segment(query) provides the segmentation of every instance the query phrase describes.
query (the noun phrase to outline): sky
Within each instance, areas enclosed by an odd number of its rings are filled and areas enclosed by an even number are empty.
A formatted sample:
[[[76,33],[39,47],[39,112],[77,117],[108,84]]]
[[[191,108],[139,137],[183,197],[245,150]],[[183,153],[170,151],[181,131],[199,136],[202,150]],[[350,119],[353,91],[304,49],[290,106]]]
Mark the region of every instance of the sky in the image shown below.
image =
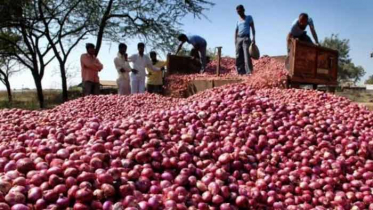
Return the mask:
[[[208,48],[214,49],[219,46],[223,46],[222,51],[223,55],[235,56],[234,37],[234,32],[238,17],[235,7],[240,4],[244,5],[247,15],[252,15],[256,29],[256,41],[262,55],[266,55],[273,56],[286,54],[286,37],[290,29],[292,22],[297,18],[300,13],[305,12],[314,20],[314,24],[320,41],[334,34],[339,34],[339,38],[349,39],[351,48],[350,56],[355,64],[363,66],[366,72],[362,82],[370,75],[373,75],[373,58],[369,57],[373,50],[373,0],[248,0],[244,1],[232,0],[211,0],[216,4],[209,10],[204,13],[207,18],[196,19],[191,14],[183,19],[181,29],[188,35],[199,35],[205,38],[208,44]],[[117,76],[113,61],[117,53],[117,43],[105,43],[102,48],[98,57],[105,67],[99,74],[101,80],[116,80]],[[69,66],[75,73],[75,77],[69,81],[69,85],[74,85],[79,84],[81,80],[80,73],[80,64],[79,59],[81,54],[85,52],[85,43],[90,41],[95,43],[94,38],[89,38],[82,42],[72,53],[68,62]],[[46,71],[43,81],[43,89],[56,89],[61,87],[61,83],[58,74],[58,63],[53,61]],[[29,88],[35,88],[30,71],[27,69],[11,78],[12,89]],[[123,40],[128,46],[128,54],[136,53],[137,40]],[[308,33],[312,38],[309,28]],[[0,89],[6,89],[3,85]],[[152,49],[145,49],[148,52]]]

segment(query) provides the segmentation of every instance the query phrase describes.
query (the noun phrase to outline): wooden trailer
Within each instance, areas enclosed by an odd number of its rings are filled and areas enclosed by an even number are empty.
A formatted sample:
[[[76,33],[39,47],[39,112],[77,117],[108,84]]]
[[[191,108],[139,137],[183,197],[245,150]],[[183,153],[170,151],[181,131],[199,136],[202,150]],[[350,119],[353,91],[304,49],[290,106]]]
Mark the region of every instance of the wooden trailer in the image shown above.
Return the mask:
[[[334,92],[337,85],[338,61],[338,51],[333,50],[328,48],[318,46],[311,44],[298,41],[294,40],[291,47],[289,56],[287,64],[289,70],[288,83],[288,87],[297,88],[301,85],[313,85],[313,88],[316,89],[318,85],[324,85],[328,87],[329,91]]]
[[[168,61],[167,70],[167,74],[178,74],[176,73],[183,74],[192,74],[199,73],[201,66],[200,62],[192,57],[190,56],[182,56],[172,55],[168,55]]]

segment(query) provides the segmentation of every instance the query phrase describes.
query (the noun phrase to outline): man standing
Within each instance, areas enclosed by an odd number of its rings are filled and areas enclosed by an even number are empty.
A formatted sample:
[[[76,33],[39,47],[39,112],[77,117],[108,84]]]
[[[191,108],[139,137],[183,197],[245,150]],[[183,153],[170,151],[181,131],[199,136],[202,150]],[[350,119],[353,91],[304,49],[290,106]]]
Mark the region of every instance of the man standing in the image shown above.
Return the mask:
[[[82,71],[83,91],[83,95],[86,96],[92,94],[97,95],[99,94],[100,86],[98,74],[98,72],[102,70],[103,66],[100,62],[96,57],[95,52],[96,54],[95,46],[91,43],[87,43],[86,46],[87,53],[81,55],[81,67]]]
[[[184,35],[186,34],[181,34],[178,36],[178,40],[182,43],[179,44],[176,54],[180,51],[184,43],[187,42],[193,46],[193,48],[192,50],[199,52],[201,63],[201,72],[202,74],[205,70],[206,64],[207,64],[206,59],[207,43],[205,39],[197,35],[189,36]]]
[[[239,16],[239,20],[238,20],[235,32],[236,59],[236,66],[238,74],[249,74],[253,71],[253,67],[251,57],[249,52],[249,48],[251,43],[255,44],[255,30],[253,18],[249,15],[245,15],[245,10],[243,5],[236,6],[236,10]],[[251,41],[250,32],[250,27],[253,35],[253,39]]]
[[[128,58],[128,61],[132,63],[132,67],[133,69],[130,74],[130,76],[131,94],[140,93],[144,93],[145,91],[145,80],[146,74],[145,69],[146,67],[154,71],[159,71],[165,69],[163,68],[160,69],[152,65],[152,63],[149,57],[145,55],[144,56],[145,44],[143,43],[139,43],[138,46],[138,54],[135,54]]]
[[[292,40],[295,39],[305,42],[313,44],[313,43],[311,39],[307,34],[306,30],[307,26],[309,26],[311,30],[311,32],[316,43],[318,45],[319,43],[317,35],[312,18],[309,18],[308,14],[304,13],[300,14],[298,19],[293,22],[291,30],[289,33],[287,38],[288,52],[290,51],[290,45]]]
[[[148,75],[146,83],[147,85],[147,91],[150,93],[155,93],[162,94],[163,78],[163,72],[161,71],[153,71],[152,69],[148,68],[147,69]],[[158,61],[156,52],[152,51],[151,53],[150,51],[150,56],[153,66],[160,68],[164,67],[167,65],[165,61]]]
[[[130,93],[130,82],[129,73],[132,71],[128,61],[126,50],[127,50],[127,45],[123,43],[119,43],[119,51],[116,58],[114,59],[114,63],[118,73],[117,86],[118,84],[118,94],[121,95],[129,95]]]

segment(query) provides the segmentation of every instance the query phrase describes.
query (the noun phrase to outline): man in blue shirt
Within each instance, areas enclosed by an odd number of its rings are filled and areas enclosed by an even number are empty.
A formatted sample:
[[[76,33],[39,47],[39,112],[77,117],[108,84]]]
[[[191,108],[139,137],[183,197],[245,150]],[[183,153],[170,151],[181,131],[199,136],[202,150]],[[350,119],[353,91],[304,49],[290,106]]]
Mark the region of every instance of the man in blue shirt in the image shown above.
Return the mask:
[[[238,20],[235,32],[236,59],[236,66],[238,74],[249,74],[253,71],[253,67],[251,57],[249,52],[249,48],[252,42],[253,43],[255,44],[255,31],[254,22],[252,16],[248,15],[246,17],[245,12],[245,10],[243,5],[239,5],[236,9],[240,19]],[[250,27],[253,35],[253,39],[251,41],[250,32]]]
[[[313,44],[312,40],[311,39],[307,34],[306,30],[308,25],[309,26],[314,39],[317,45],[319,45],[319,43],[317,35],[312,18],[309,17],[307,13],[303,13],[301,14],[300,14],[298,19],[293,22],[291,30],[288,35],[287,39],[288,47],[288,53],[290,50],[290,45],[292,40],[294,39],[305,42]]]
[[[181,42],[178,47],[176,54],[179,52],[185,42],[187,42],[193,46],[193,50],[191,51],[195,51],[199,52],[201,63],[201,72],[202,74],[205,70],[206,64],[206,57],[207,43],[205,39],[197,35],[187,36],[185,34],[181,34],[178,36],[178,40]]]

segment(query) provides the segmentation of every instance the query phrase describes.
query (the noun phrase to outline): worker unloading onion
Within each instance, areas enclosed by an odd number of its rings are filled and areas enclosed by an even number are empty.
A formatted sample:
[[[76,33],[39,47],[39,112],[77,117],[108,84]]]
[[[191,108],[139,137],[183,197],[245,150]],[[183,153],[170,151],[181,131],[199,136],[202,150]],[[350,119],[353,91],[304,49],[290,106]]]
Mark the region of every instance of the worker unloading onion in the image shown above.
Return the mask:
[[[196,35],[188,36],[184,34],[180,34],[178,37],[178,40],[182,43],[180,43],[176,52],[177,55],[184,43],[187,42],[193,46],[192,52],[198,52],[198,53],[200,57],[201,64],[201,68],[200,72],[203,73],[204,73],[206,66],[207,62],[206,55],[207,47],[207,43],[205,39],[200,36]]]
[[[287,40],[288,52],[290,51],[290,48],[292,40],[297,40],[313,44],[312,40],[311,39],[307,34],[306,28],[308,25],[311,31],[311,32],[316,44],[319,45],[318,37],[315,28],[312,18],[311,18],[305,13],[301,13],[298,19],[293,22],[291,30],[287,36]]]

